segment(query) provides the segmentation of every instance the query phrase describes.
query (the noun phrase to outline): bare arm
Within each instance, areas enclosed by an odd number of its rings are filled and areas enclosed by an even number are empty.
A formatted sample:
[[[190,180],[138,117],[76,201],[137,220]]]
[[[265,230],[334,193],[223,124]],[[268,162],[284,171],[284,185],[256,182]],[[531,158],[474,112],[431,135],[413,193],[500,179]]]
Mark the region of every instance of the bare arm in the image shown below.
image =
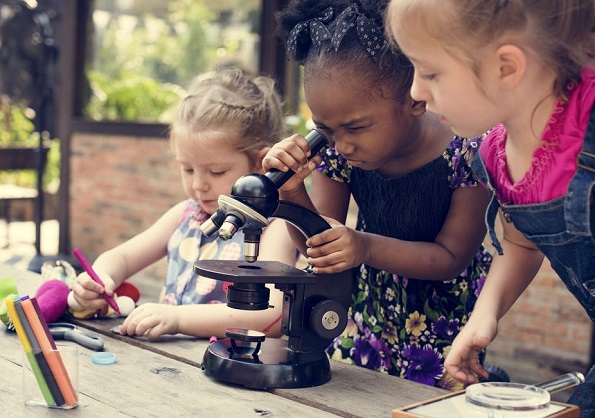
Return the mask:
[[[307,252],[310,261],[319,273],[329,273],[341,271],[364,263],[380,269],[411,278],[433,280],[449,280],[461,273],[474,257],[485,235],[485,229],[483,218],[489,198],[483,188],[479,187],[459,188],[453,193],[447,218],[434,242],[418,242],[406,241],[354,230],[339,224],[307,241],[309,248]],[[327,203],[316,203],[324,215],[323,208],[333,205],[331,201]],[[344,213],[335,211],[332,215],[344,217]],[[321,198],[326,198],[326,194],[321,194]]]
[[[283,297],[283,293],[271,285],[267,285],[270,290],[269,308],[261,311],[252,311],[233,309],[224,304],[208,304],[173,306],[160,304],[145,304],[136,309],[124,322],[121,333],[131,335],[141,335],[147,332],[147,337],[153,339],[165,334],[174,334],[179,333],[207,338],[211,336],[224,337],[226,328],[235,327],[257,330],[263,332],[270,337],[279,337],[281,333],[281,321]],[[289,236],[287,229],[281,220],[273,220],[262,234],[259,261],[271,260],[278,261],[291,265],[295,264],[297,252]]]
[[[92,265],[94,269],[105,284],[105,289],[94,281],[85,273],[80,274],[73,287],[75,300],[83,307],[87,309],[99,309],[106,304],[101,295],[104,291],[112,296],[115,288],[128,278],[139,271],[166,256],[167,252],[167,244],[169,239],[176,227],[185,206],[187,202],[181,202],[169,210],[147,229],[129,240],[101,254]]]
[[[207,338],[211,336],[224,337],[226,329],[234,327],[254,330],[263,332],[269,337],[281,337],[281,320],[283,296],[282,292],[276,289],[271,288],[270,307],[268,309],[259,311],[242,310],[229,308],[226,304],[210,304],[184,305],[172,307],[178,311],[179,323],[177,332],[188,335]],[[158,327],[152,327],[148,334],[148,338],[155,338],[163,333]],[[143,333],[142,328],[135,333]],[[166,332],[175,334],[176,332]]]
[[[276,289],[271,289],[270,307],[266,310],[254,311],[229,308],[225,303],[207,304],[196,304],[175,306],[157,303],[150,303],[144,304],[135,309],[126,319],[122,325],[121,330],[122,335],[145,335],[150,339],[155,339],[164,334],[175,334],[179,333],[204,338],[215,336],[219,338],[225,337],[225,330],[234,327],[255,330],[262,332],[269,337],[281,337],[282,292]]]
[[[295,203],[305,207],[328,218],[332,218],[341,222],[345,222],[349,206],[350,196],[350,191],[347,185],[328,178],[323,174],[316,170],[312,172],[311,194],[308,194],[304,185],[291,193],[281,192],[280,195],[281,199]],[[299,230],[288,223],[288,229],[292,239],[301,254],[306,255],[307,251],[306,240],[304,236]]]
[[[349,187],[346,183],[335,181],[324,174],[316,170],[312,175],[311,195],[315,206],[320,214],[333,219],[343,224],[346,222],[351,194]]]
[[[267,171],[273,168],[286,172],[291,169],[295,174],[279,189],[280,199],[300,205],[315,212],[344,221],[348,208],[350,192],[347,185],[339,183],[328,178],[316,170],[322,159],[318,154],[308,161],[310,154],[309,145],[302,135],[293,135],[272,147],[263,160],[263,168]],[[302,254],[306,254],[305,238],[299,230],[291,225],[287,224],[292,239],[295,245]],[[304,183],[305,179],[312,174],[312,192],[309,194]],[[324,207],[318,205],[327,202],[334,202]],[[324,199],[315,199],[322,194],[326,195]],[[338,208],[345,205],[342,211]],[[314,196],[314,200],[310,196]]]
[[[503,221],[503,238],[501,242],[503,252],[502,256],[496,254],[493,261],[487,278],[470,319],[456,338],[445,361],[445,366],[448,372],[455,378],[465,383],[474,383],[478,381],[476,375],[477,373],[487,378],[488,374],[479,362],[478,355],[497,335],[498,322],[508,311],[534,278],[542,264],[544,258],[543,254],[517,231],[514,226]]]
[[[513,224],[507,222],[500,216],[503,227],[503,237],[501,241],[503,255],[495,255],[485,284],[479,297],[474,312],[479,309],[481,313],[476,316],[489,315],[499,321],[509,310],[531,282],[539,270],[543,262],[544,255],[515,228]]]

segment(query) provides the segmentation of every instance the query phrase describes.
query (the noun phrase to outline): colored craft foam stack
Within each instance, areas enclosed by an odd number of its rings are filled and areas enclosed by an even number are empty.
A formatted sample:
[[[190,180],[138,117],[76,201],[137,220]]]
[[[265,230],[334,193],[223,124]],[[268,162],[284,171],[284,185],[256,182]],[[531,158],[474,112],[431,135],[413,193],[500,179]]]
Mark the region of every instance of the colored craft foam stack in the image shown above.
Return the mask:
[[[34,374],[43,396],[48,406],[59,407],[75,407],[78,402],[77,394],[61,356],[35,298],[24,297],[20,299],[17,295],[13,300],[7,300],[7,307],[15,325],[19,339],[26,353]]]

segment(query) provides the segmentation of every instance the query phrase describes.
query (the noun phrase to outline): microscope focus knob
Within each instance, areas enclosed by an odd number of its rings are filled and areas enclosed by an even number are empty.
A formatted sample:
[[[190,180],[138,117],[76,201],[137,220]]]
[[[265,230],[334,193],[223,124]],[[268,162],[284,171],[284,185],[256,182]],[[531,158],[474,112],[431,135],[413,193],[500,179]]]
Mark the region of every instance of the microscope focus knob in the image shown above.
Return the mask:
[[[324,300],[315,305],[312,310],[310,316],[310,325],[314,332],[322,338],[331,339],[341,335],[347,324],[347,311],[345,307],[339,303],[333,300]]]

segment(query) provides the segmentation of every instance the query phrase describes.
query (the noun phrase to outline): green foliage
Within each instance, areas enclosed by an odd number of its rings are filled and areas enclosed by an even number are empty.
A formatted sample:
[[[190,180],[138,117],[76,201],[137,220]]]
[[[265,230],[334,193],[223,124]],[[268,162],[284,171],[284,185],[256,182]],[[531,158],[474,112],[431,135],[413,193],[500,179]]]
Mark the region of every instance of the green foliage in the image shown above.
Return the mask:
[[[0,107],[0,117],[2,121],[0,124],[0,147],[6,147],[12,144],[18,144],[24,146],[35,146],[38,140],[36,135],[33,135],[34,127],[33,123],[30,118],[26,116],[26,112],[28,113],[32,112],[31,110],[16,106],[3,103]]]
[[[209,45],[208,38],[206,31],[208,24],[216,18],[215,13],[211,11],[203,1],[191,0],[176,0],[171,2],[169,7],[170,13],[169,17],[172,27],[176,28],[174,40],[175,45],[171,49],[177,52],[178,55],[175,60],[170,61],[176,68],[178,81],[185,85],[190,82],[193,77],[207,70],[209,62],[211,62],[216,53],[215,47]]]
[[[163,20],[149,14],[140,15],[133,31],[124,33],[115,20],[110,21],[103,32],[99,33],[95,45],[99,45],[96,59],[87,73],[91,88],[91,96],[84,111],[86,116],[93,120],[118,120],[140,122],[171,122],[171,109],[178,103],[183,92],[182,86],[187,86],[194,76],[207,70],[209,61],[215,56],[215,48],[208,45],[208,37],[204,29],[216,17],[202,1],[190,0],[174,0],[169,2],[169,12]]]
[[[305,118],[302,114],[298,114],[292,115],[287,116],[285,120],[291,134],[296,133],[300,134],[304,136],[310,131],[309,126],[309,120]]]
[[[39,133],[35,132],[35,128],[31,118],[33,117],[32,110],[24,107],[3,103],[0,107],[0,119],[3,121],[0,124],[0,153],[2,147],[37,147],[39,144]],[[59,186],[60,168],[60,144],[58,139],[50,140],[44,137],[44,144],[49,147],[43,181],[45,190],[55,192]],[[0,172],[0,184],[14,184],[25,187],[35,187],[36,183],[36,174],[32,171],[21,171],[19,172]]]
[[[166,111],[175,106],[180,101],[182,89],[172,84],[161,84],[152,78],[132,73],[119,79],[114,80],[103,74],[95,71],[88,74],[94,90],[101,91],[102,95],[95,95],[88,104],[87,115],[92,119],[99,120],[103,119],[142,122],[151,122],[160,121],[165,123],[168,121],[162,119],[167,115]]]

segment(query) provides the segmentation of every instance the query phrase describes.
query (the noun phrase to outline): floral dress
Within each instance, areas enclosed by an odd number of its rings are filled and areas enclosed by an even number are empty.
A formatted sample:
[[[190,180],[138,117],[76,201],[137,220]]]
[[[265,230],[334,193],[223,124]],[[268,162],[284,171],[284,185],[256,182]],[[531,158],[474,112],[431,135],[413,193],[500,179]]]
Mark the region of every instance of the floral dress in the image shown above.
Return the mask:
[[[202,234],[199,227],[210,216],[193,200],[189,199],[176,229],[168,241],[168,271],[166,281],[160,296],[160,302],[165,304],[176,305],[218,303],[227,303],[227,287],[231,283],[196,275],[193,270],[193,265],[196,260],[212,259],[225,260],[241,260],[242,254],[243,234],[235,234],[231,239],[224,241],[219,239],[217,234],[207,237]]]
[[[443,363],[454,338],[468,319],[484,282],[491,260],[491,254],[482,246],[469,266],[458,276],[449,281],[418,280],[400,276],[362,264],[357,271],[347,327],[341,335],[326,349],[331,358],[430,385],[455,390],[463,387],[445,372]],[[323,160],[319,170],[334,180],[348,183],[359,210],[356,229],[403,240],[433,242],[446,219],[453,191],[460,187],[476,187],[477,183],[468,164],[480,144],[481,138],[467,139],[455,137],[440,157],[402,177],[386,178],[374,171],[368,171],[352,167],[332,147],[322,150]]]

